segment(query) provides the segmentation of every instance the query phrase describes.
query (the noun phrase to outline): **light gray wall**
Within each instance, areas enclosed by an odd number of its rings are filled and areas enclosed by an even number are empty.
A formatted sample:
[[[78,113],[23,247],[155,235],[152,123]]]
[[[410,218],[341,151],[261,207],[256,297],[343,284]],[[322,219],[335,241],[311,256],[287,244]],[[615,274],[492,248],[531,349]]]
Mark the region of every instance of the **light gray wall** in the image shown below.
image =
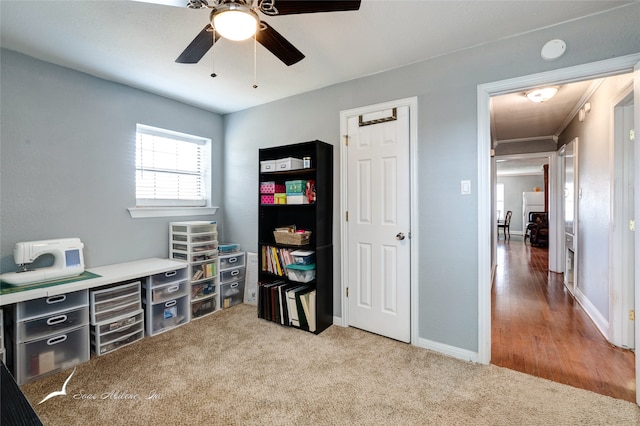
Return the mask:
[[[259,148],[318,139],[337,145],[340,141],[339,114],[341,110],[414,96],[418,96],[418,150],[419,270],[418,315],[420,338],[476,352],[478,348],[478,304],[477,141],[477,85],[638,52],[640,44],[640,31],[637,24],[640,14],[640,3],[629,7],[500,41],[304,94],[225,116],[225,182],[230,190],[225,191],[225,218],[230,235],[246,248],[257,247],[257,152]],[[334,216],[334,298],[334,315],[340,316],[340,220],[336,212]],[[567,53],[554,63],[541,60],[540,50],[545,43],[556,38],[566,40]],[[472,181],[472,196],[460,196],[460,182],[464,178]],[[339,207],[339,168],[335,167],[334,206]],[[335,165],[339,164],[339,149],[336,145]]]
[[[522,203],[523,199],[522,192],[532,192],[534,187],[544,188],[544,177],[541,173],[540,175],[512,176],[498,176],[497,183],[504,183],[505,211],[502,213],[503,217],[507,210],[512,210],[512,219],[510,225],[511,234],[523,234],[523,214]]]
[[[610,279],[609,258],[610,249],[609,244],[611,218],[611,178],[613,174],[611,157],[613,140],[611,140],[613,120],[613,101],[633,79],[631,73],[625,75],[607,78],[589,100],[592,109],[581,123],[576,117],[559,137],[559,147],[578,137],[578,185],[582,193],[578,201],[578,243],[577,284],[578,288],[605,318],[609,318],[609,283]]]
[[[15,270],[12,253],[14,242],[63,237],[79,237],[84,243],[85,264],[90,267],[135,260],[143,258],[168,256],[168,222],[174,220],[221,220],[221,215],[199,217],[132,219],[126,208],[135,206],[135,140],[136,122],[205,137],[212,138],[213,184],[213,202],[218,205],[222,200],[222,117],[181,103],[44,62],[4,49],[1,53],[1,87],[0,238],[1,270],[6,271]]]
[[[214,217],[223,227],[220,238],[240,243],[246,251],[257,248],[257,153],[259,148],[318,139],[337,145],[340,141],[339,114],[341,110],[412,96],[418,96],[418,167],[420,240],[419,279],[419,338],[473,351],[478,351],[477,200],[477,85],[638,52],[640,44],[640,4],[426,61],[225,116],[224,133],[220,116],[149,94],[2,50],[1,62],[0,231],[2,268],[13,267],[10,257],[14,241],[76,235],[84,240],[88,266],[95,266],[147,257],[167,255],[167,224],[171,219],[131,219],[125,209],[134,205],[133,172],[135,122],[213,138],[214,184],[214,203],[222,202],[223,209]],[[336,145],[334,188],[335,315],[340,316],[340,222],[337,211],[339,204],[339,149]],[[567,53],[554,63],[541,60],[540,47],[555,37],[567,41]],[[462,179],[472,180],[472,196],[458,195]]]

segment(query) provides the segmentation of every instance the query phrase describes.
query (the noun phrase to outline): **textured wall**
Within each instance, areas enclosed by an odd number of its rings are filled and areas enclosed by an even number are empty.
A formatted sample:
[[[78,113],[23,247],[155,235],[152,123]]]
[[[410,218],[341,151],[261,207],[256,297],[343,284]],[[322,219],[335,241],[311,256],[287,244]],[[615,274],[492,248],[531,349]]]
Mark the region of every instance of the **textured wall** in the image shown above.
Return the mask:
[[[255,204],[258,148],[316,139],[335,144],[340,142],[339,115],[342,110],[414,96],[418,96],[418,125],[419,295],[419,330],[421,338],[476,352],[478,348],[478,301],[477,144],[477,85],[639,52],[640,32],[637,24],[640,13],[640,3],[633,6],[462,51],[405,67],[351,81],[225,116],[225,162],[233,167],[225,168],[225,181],[253,192],[225,192],[225,218],[231,234],[247,248],[257,245],[257,208]],[[340,220],[336,212],[334,216],[335,277],[334,286],[334,315],[341,316],[339,270],[342,255],[339,248]],[[546,62],[540,58],[540,49],[548,40],[562,37],[567,43],[567,53],[555,62]],[[460,196],[460,182],[464,178],[472,181],[472,196]],[[335,168],[334,205],[339,206],[339,168]]]
[[[1,67],[1,96],[0,231],[0,250],[2,271],[15,269],[12,253],[14,242],[63,237],[79,237],[85,244],[85,265],[92,267],[144,258],[168,256],[168,221],[173,220],[201,219],[197,217],[132,219],[126,209],[135,206],[135,140],[136,122],[211,138],[212,144],[214,205],[222,201],[222,118],[218,115],[154,95],[44,62],[10,51],[2,50]],[[220,219],[216,217],[201,217],[205,219]]]

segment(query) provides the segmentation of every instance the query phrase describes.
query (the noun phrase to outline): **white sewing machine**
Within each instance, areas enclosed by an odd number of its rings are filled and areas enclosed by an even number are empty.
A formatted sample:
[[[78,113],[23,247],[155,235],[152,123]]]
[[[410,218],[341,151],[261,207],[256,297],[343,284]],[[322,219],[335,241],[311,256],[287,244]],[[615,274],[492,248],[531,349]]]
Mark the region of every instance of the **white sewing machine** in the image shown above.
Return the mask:
[[[67,238],[63,239],[57,239],[15,243],[14,252],[14,262],[21,267],[19,271],[11,272],[0,275],[0,279],[5,283],[16,286],[77,276],[84,272],[83,243],[77,238]],[[54,261],[52,266],[35,269],[29,269],[29,265],[39,257],[46,254],[53,255]]]

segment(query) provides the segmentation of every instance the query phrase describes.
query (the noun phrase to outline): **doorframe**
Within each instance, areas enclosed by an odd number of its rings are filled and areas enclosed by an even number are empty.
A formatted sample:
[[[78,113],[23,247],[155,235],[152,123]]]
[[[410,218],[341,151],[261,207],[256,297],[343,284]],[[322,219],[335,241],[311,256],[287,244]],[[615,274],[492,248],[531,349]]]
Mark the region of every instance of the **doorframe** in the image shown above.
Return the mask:
[[[478,363],[489,364],[491,360],[491,289],[492,269],[491,260],[492,246],[491,231],[493,223],[491,219],[492,204],[491,191],[491,148],[490,125],[490,97],[533,88],[537,86],[549,84],[564,84],[579,80],[594,79],[624,72],[633,72],[635,67],[634,85],[635,97],[635,124],[640,123],[640,53],[630,55],[515,78],[477,85],[478,169],[478,296]],[[640,172],[635,177],[635,210],[640,212]],[[636,292],[636,306],[640,306],[640,274],[636,274],[635,286]],[[640,237],[635,242],[636,246],[635,261],[640,265]],[[640,377],[640,351],[636,351],[636,377]],[[635,150],[635,168],[640,170],[640,150]],[[636,326],[636,340],[640,333],[640,327]],[[637,398],[640,403],[640,392],[636,392]]]
[[[341,292],[341,324],[344,328],[349,326],[349,317],[348,300],[346,293],[348,286],[349,257],[346,213],[348,205],[348,163],[346,139],[348,132],[348,119],[352,117],[391,108],[405,106],[409,107],[409,133],[410,141],[409,145],[410,179],[410,229],[409,233],[410,249],[410,328],[411,344],[416,345],[419,337],[418,328],[418,295],[418,258],[419,237],[418,226],[418,200],[417,149],[418,142],[417,109],[418,102],[416,96],[397,100],[340,111],[340,213],[341,266],[340,270]]]
[[[541,152],[516,154],[496,155],[492,157],[492,166],[496,176],[496,182],[492,181],[494,186],[497,182],[497,166],[494,164],[501,160],[524,160],[532,158],[540,158],[544,157],[548,159],[548,188],[546,188],[548,200],[549,224],[549,235],[548,254],[549,270],[553,272],[560,272],[555,269],[560,267],[558,263],[558,244],[556,235],[559,231],[556,225],[559,212],[556,200],[557,196],[558,188],[557,184],[558,180],[556,165],[558,159],[558,155],[557,151],[545,151]],[[496,233],[494,236],[492,263],[492,271],[497,267],[497,244],[498,238]],[[496,222],[492,219],[492,223]]]
[[[620,185],[627,180],[619,172],[619,167],[623,160],[623,150],[624,136],[619,132],[620,116],[623,112],[622,109],[628,107],[633,97],[633,82],[622,89],[619,93],[610,103],[610,109],[612,118],[610,131],[612,143],[610,148],[611,168],[611,184],[610,189],[613,202],[611,208],[611,230],[609,243],[611,247],[609,260],[610,280],[612,284],[609,293],[609,324],[608,335],[611,343],[619,347],[629,348],[629,340],[626,334],[626,323],[628,317],[625,313],[629,305],[628,288],[624,284],[623,278],[632,271],[632,266],[623,261],[625,234],[628,229],[624,221],[625,212],[621,203],[626,197],[624,188]]]

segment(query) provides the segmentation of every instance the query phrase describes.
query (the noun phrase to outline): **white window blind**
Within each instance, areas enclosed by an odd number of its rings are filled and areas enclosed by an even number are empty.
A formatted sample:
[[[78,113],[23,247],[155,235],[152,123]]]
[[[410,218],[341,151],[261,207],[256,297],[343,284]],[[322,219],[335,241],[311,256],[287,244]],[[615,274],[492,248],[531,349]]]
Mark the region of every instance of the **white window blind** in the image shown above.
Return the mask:
[[[136,206],[206,206],[208,202],[209,150],[210,140],[203,138],[137,124],[136,151]]]

